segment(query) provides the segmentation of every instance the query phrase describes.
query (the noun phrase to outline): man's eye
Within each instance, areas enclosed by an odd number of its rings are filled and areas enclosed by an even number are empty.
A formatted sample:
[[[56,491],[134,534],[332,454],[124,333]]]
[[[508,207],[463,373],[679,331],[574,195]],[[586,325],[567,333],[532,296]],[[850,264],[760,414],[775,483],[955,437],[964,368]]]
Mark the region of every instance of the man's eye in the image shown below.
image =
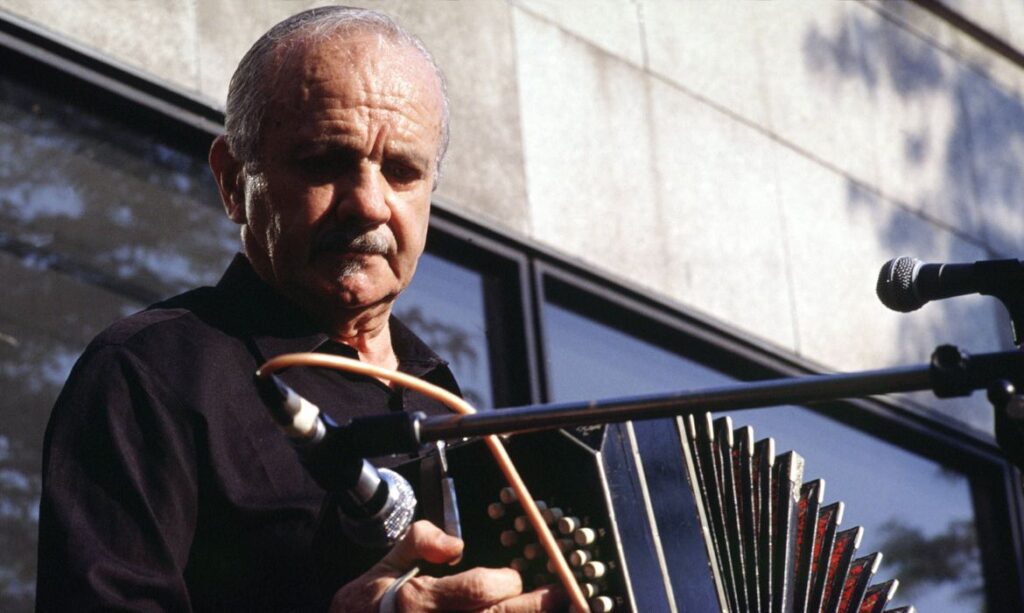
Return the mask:
[[[402,184],[413,182],[421,178],[423,173],[417,168],[400,162],[389,161],[384,163],[382,167],[382,172],[389,181]]]
[[[348,171],[353,164],[352,156],[335,153],[327,154],[315,155],[299,159],[299,167],[307,176],[315,180],[331,180],[335,177]]]

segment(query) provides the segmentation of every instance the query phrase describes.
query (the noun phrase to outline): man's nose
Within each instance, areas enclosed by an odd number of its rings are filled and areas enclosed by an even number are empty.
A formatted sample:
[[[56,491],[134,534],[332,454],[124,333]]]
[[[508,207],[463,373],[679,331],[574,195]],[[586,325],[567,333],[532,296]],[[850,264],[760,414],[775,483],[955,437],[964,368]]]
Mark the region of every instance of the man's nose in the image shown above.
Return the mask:
[[[363,162],[360,166],[354,181],[349,184],[347,189],[341,197],[342,201],[338,209],[339,214],[345,217],[358,219],[368,226],[374,226],[386,223],[390,218],[391,212],[385,196],[386,183],[377,165]]]

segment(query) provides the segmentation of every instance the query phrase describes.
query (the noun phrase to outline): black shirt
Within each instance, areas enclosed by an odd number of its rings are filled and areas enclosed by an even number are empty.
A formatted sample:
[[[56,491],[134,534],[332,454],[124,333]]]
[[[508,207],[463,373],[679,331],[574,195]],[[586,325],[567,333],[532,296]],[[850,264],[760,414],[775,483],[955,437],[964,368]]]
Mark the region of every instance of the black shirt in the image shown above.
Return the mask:
[[[196,289],[113,324],[85,349],[56,403],[45,435],[40,529],[37,607],[47,610],[117,608],[136,610],[284,610],[325,604],[335,589],[367,567],[380,552],[362,552],[342,539],[324,505],[325,493],[313,482],[260,400],[252,376],[264,360],[285,353],[314,350],[356,357],[354,349],[331,341],[256,276],[245,258],[238,256],[216,287]],[[324,369],[294,368],[282,374],[286,382],[341,424],[356,416],[405,410],[439,414],[447,411],[442,405],[401,388],[393,390],[375,379]],[[391,336],[402,370],[459,393],[447,365],[396,319],[391,318]],[[381,466],[396,463],[394,458],[374,462]]]

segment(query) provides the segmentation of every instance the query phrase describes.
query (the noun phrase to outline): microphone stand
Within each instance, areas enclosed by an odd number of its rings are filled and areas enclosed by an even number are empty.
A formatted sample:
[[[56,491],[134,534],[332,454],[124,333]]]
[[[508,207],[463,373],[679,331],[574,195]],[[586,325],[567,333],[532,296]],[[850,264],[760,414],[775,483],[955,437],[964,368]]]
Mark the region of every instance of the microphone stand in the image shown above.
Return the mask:
[[[502,434],[687,415],[707,412],[754,408],[914,391],[931,390],[940,398],[966,396],[977,390],[990,389],[1004,410],[997,409],[997,432],[1000,419],[1015,415],[1010,437],[996,438],[1007,457],[1019,467],[1024,465],[1024,400],[1015,390],[1024,389],[1024,351],[970,355],[951,345],[943,345],[936,349],[929,364],[841,374],[805,376],[745,383],[707,389],[577,402],[531,405],[465,415],[427,416],[421,413],[401,413],[353,419],[346,427],[346,443],[365,456],[415,452],[425,443],[492,434]]]

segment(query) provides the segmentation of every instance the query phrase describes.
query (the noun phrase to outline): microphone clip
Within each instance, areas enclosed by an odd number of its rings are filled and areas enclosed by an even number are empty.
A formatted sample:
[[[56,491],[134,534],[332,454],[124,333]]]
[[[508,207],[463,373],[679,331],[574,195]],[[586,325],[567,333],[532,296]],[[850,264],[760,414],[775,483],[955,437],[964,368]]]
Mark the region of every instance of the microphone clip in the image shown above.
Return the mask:
[[[1004,380],[1018,389],[1024,389],[1024,352],[1017,351],[989,354],[972,355],[953,345],[943,345],[936,348],[931,357],[929,375],[931,386],[936,396],[940,398],[949,398],[971,395],[975,390],[988,389],[995,381]]]
[[[1003,303],[1010,316],[1012,333],[1014,338],[1014,343],[1019,349],[1024,343],[1024,265],[1021,261],[1013,259],[1005,259],[976,262],[975,268],[979,283],[980,289],[979,293],[997,298]]]

